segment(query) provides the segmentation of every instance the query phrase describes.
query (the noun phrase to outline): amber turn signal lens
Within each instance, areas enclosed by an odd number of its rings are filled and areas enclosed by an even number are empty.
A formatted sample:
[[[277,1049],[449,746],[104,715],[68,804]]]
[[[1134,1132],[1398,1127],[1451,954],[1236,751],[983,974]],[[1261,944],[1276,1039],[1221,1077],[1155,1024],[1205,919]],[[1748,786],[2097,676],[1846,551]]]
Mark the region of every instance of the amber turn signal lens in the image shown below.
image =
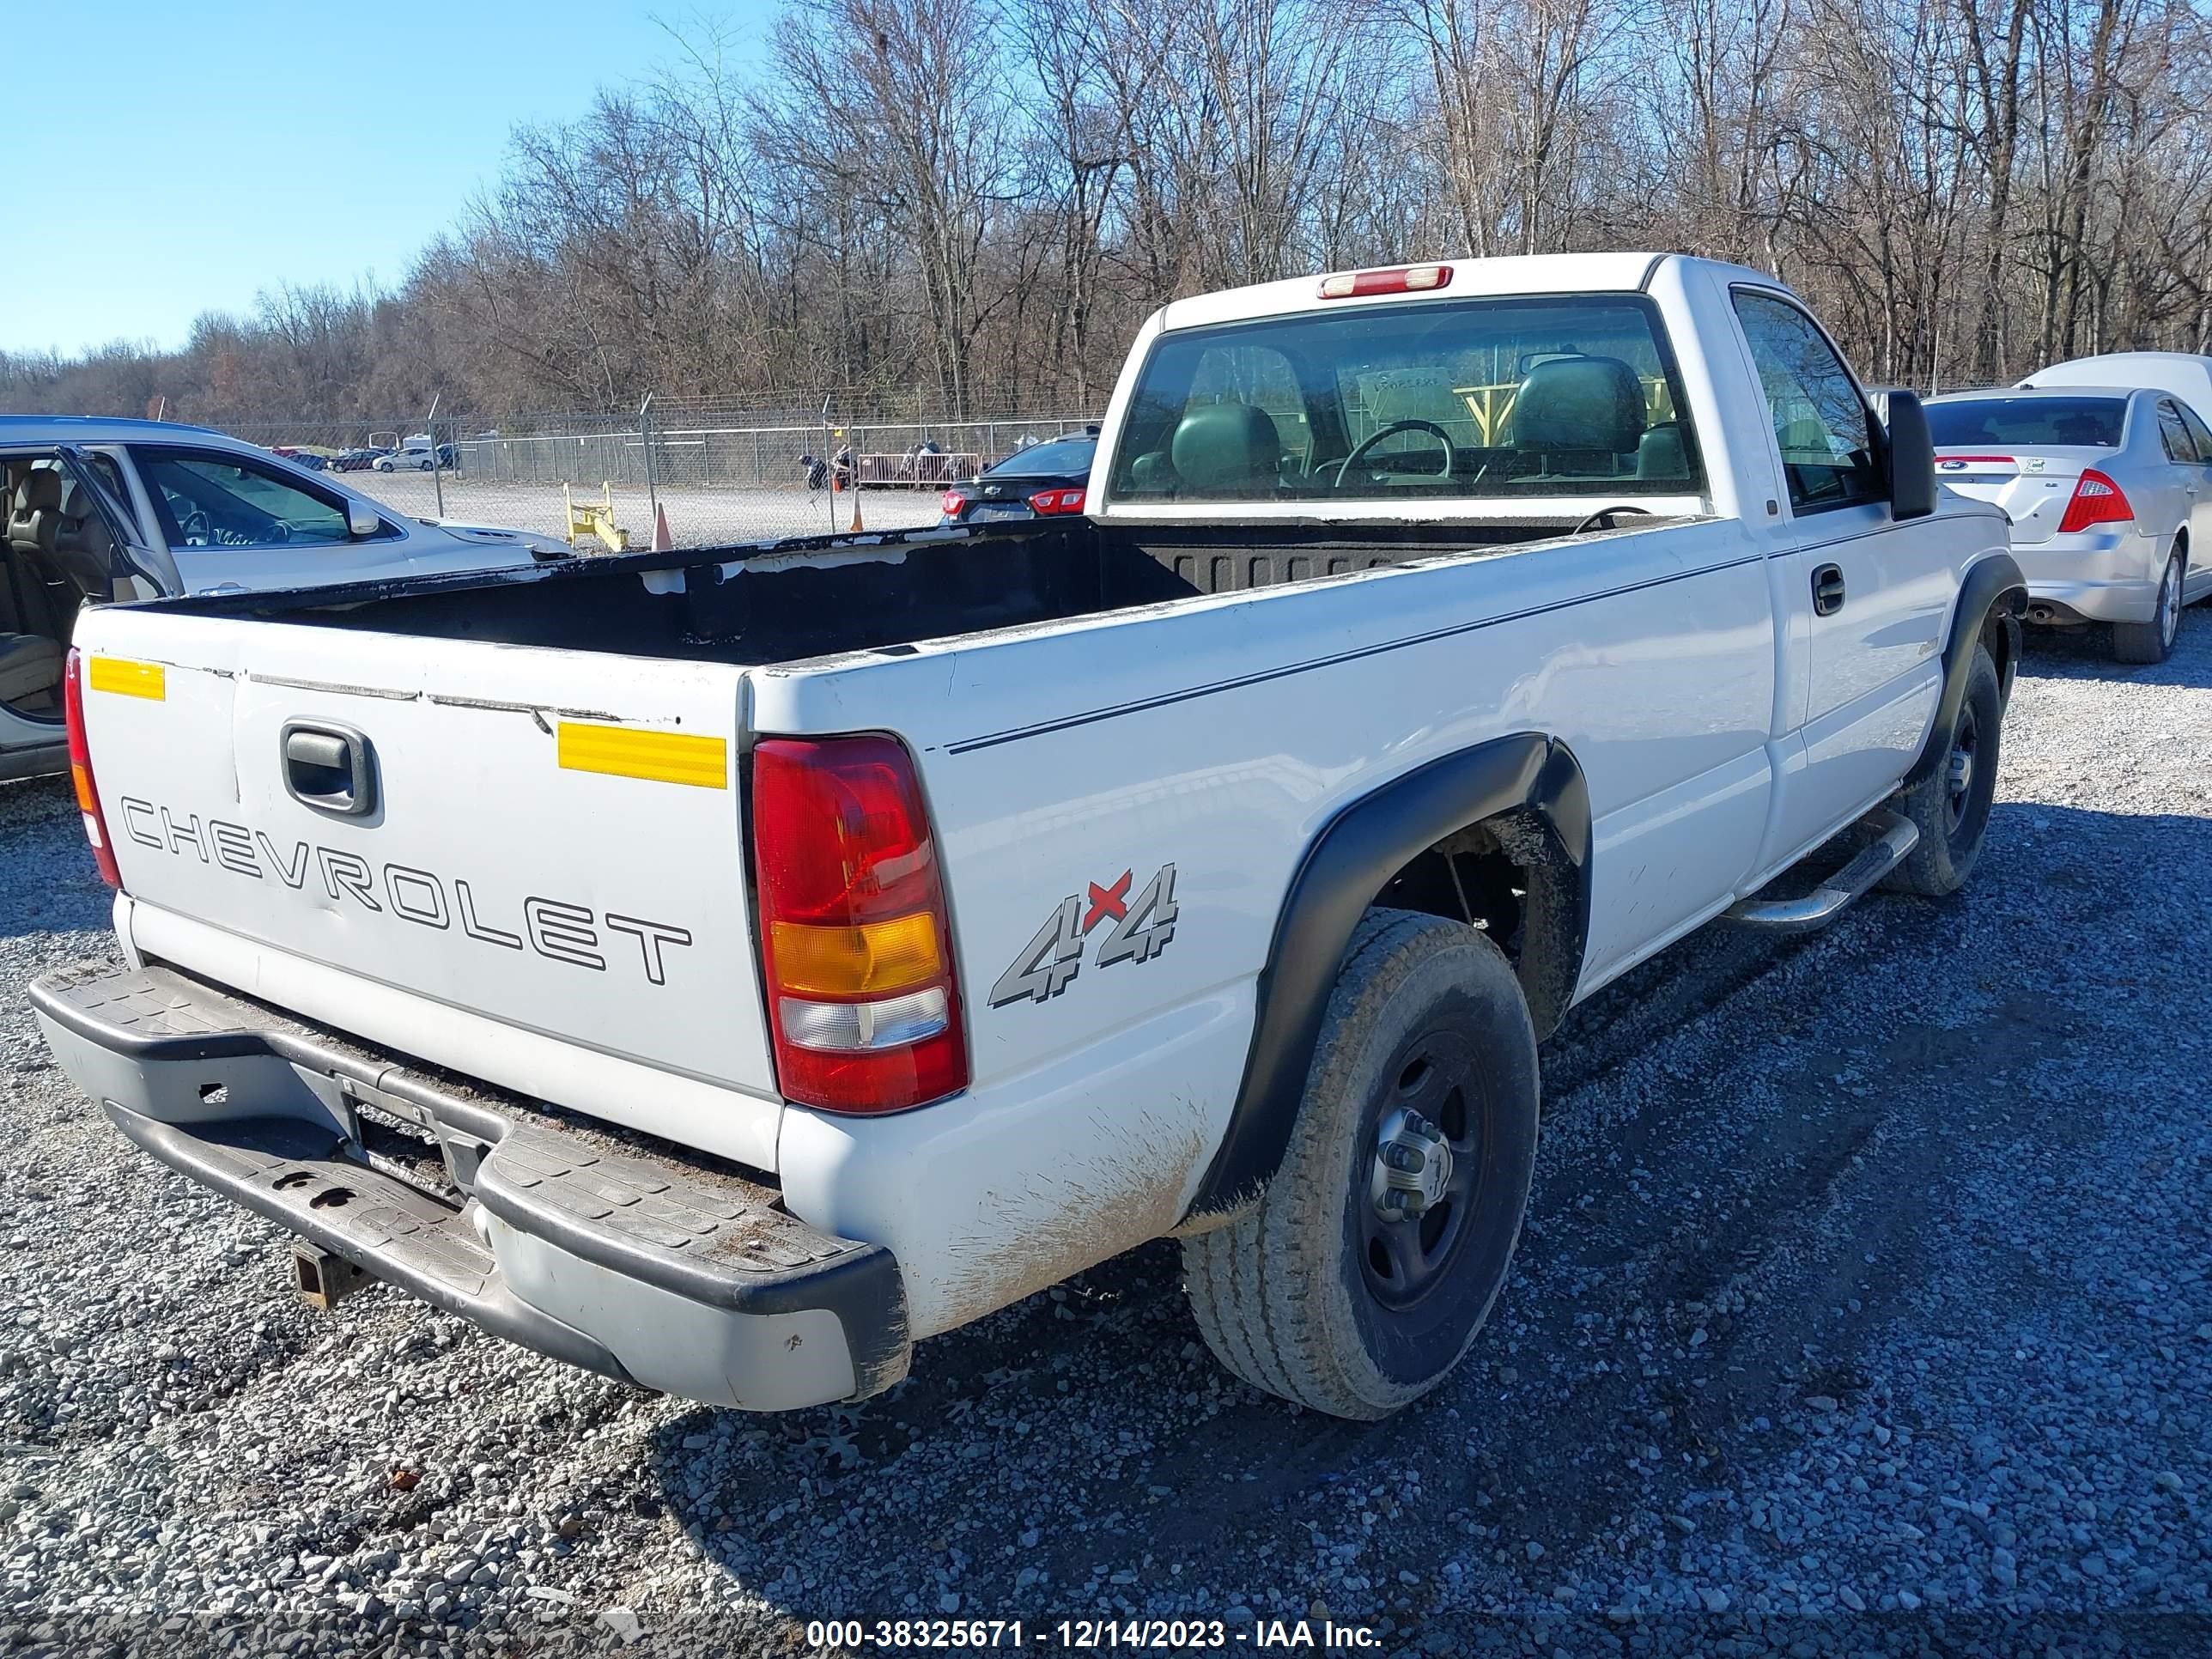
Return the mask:
[[[779,989],[799,996],[871,996],[904,989],[934,980],[943,969],[933,918],[925,911],[884,921],[844,926],[820,926],[781,921],[771,924]]]

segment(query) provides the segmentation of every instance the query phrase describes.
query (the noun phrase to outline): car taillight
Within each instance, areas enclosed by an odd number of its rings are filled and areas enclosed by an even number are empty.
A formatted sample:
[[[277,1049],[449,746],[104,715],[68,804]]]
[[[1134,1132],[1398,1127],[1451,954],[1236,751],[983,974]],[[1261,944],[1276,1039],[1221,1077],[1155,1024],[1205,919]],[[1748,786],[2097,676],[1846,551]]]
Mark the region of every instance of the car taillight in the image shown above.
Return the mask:
[[[1453,267],[1448,264],[1428,264],[1340,273],[1324,278],[1318,288],[1319,297],[1327,300],[1443,289],[1452,281]]]
[[[2131,520],[2134,516],[2132,507],[2120,488],[2109,477],[2094,469],[2086,469],[2081,476],[2058,527],[2058,533],[2072,533],[2099,524]]]
[[[941,514],[945,516],[956,519],[961,516],[969,504],[969,499],[958,489],[947,489],[941,495],[940,502]]]
[[[1079,514],[1085,511],[1085,490],[1082,488],[1060,488],[1039,491],[1027,497],[1032,510],[1041,515]]]
[[[752,760],[752,822],[766,984],[780,1089],[791,1102],[843,1113],[890,1113],[935,1100],[967,1086],[969,1073],[943,885],[915,765],[904,745],[890,736],[864,735],[818,739],[769,738],[756,744]]]
[[[64,687],[64,709],[68,761],[82,823],[101,878],[110,886],[120,889],[122,880],[105,823],[94,776],[83,712],[83,665],[81,653],[72,647],[67,653]]]

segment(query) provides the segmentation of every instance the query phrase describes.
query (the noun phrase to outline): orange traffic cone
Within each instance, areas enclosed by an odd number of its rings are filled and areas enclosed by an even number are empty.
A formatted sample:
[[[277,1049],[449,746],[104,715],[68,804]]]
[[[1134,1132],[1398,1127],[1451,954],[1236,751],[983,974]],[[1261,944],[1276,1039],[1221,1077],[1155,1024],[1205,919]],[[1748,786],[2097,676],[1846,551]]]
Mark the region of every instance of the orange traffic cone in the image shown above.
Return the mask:
[[[856,483],[854,491],[853,514],[849,533],[857,534],[861,533],[863,529],[860,506],[860,492]]]
[[[673,543],[664,506],[657,505],[655,523],[652,543],[652,550],[657,551],[673,550]]]

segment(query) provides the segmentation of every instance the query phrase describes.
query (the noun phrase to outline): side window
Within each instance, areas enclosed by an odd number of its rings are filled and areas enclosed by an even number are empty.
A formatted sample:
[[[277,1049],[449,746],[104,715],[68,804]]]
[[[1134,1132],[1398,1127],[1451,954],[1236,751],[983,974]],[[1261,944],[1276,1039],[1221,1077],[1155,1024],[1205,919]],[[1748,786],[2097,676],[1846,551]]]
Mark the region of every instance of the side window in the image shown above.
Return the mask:
[[[2202,459],[2177,405],[2170,400],[2161,398],[2156,405],[2162,442],[2167,459],[2177,463],[2195,465]]]
[[[2184,404],[2179,406],[2180,417],[2193,442],[2200,462],[2212,462],[2212,431],[2190,406]]]
[[[1794,509],[1813,511],[1882,499],[1884,491],[1874,447],[1869,414],[1844,366],[1811,319],[1792,304],[1771,296],[1739,290],[1733,298],[1765,396]]]
[[[344,544],[349,539],[346,511],[342,504],[251,462],[219,453],[133,447],[131,452],[171,547],[254,547]]]

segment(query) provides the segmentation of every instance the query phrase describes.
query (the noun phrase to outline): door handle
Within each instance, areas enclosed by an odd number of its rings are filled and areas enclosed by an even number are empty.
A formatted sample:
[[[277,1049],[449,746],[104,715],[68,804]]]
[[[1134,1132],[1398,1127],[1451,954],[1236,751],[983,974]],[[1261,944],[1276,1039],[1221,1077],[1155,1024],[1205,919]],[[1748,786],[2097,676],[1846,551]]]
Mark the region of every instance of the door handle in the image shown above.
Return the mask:
[[[1811,582],[1814,613],[1819,616],[1832,615],[1843,607],[1846,595],[1845,583],[1839,566],[1830,563],[1820,566],[1812,573]]]
[[[313,810],[334,816],[356,817],[369,815],[377,805],[374,754],[367,737],[355,729],[341,726],[295,721],[285,723],[281,734],[282,766],[286,790],[294,799]]]

